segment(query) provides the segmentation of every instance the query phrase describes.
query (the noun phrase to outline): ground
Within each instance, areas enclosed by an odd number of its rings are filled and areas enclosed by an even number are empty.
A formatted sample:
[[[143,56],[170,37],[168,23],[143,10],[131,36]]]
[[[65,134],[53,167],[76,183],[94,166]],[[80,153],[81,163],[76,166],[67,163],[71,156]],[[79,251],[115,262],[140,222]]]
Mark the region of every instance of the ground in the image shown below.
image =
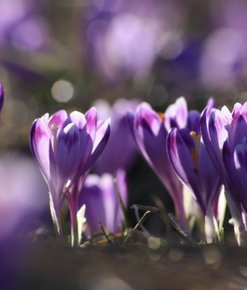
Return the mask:
[[[17,263],[19,283],[16,289],[55,290],[77,290],[81,289],[92,290],[150,290],[166,289],[171,290],[204,290],[209,289],[213,290],[230,289],[234,290],[247,289],[247,248],[234,245],[198,245],[194,246],[183,244],[163,244],[158,247],[141,243],[134,243],[128,246],[118,245],[96,245],[83,248],[69,248],[63,243],[53,240],[38,243],[32,246],[22,263]]]

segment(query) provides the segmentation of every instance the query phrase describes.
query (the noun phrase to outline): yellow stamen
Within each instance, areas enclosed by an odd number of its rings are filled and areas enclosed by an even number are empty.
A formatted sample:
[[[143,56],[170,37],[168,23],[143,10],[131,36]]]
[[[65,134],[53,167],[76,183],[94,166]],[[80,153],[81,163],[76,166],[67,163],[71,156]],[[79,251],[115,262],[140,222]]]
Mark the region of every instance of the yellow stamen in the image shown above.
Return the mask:
[[[199,133],[198,135],[195,131],[191,131],[190,134],[190,136],[194,139],[195,143],[195,148],[193,148],[191,154],[192,154],[192,158],[194,162],[196,169],[198,169],[199,165],[199,153],[200,139],[201,137]]]
[[[159,116],[163,123],[164,121],[165,123],[165,114],[161,112],[158,112],[158,114]]]

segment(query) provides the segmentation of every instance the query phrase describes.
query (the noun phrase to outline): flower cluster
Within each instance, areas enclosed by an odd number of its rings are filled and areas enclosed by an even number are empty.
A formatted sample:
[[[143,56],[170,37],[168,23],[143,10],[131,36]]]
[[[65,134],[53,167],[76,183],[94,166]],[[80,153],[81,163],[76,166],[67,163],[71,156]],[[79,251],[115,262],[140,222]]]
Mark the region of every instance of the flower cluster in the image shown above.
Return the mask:
[[[105,229],[112,233],[119,232],[124,219],[124,212],[123,208],[127,206],[128,197],[125,171],[129,166],[131,159],[126,162],[122,158],[116,159],[124,148],[127,152],[133,152],[133,141],[137,144],[143,156],[154,171],[158,176],[173,200],[178,222],[189,230],[189,219],[198,209],[204,225],[204,233],[206,242],[210,243],[219,239],[223,224],[226,205],[226,200],[232,216],[232,221],[237,242],[241,245],[246,229],[247,200],[246,193],[247,163],[247,102],[242,105],[236,102],[231,113],[225,105],[221,110],[215,108],[214,102],[211,98],[202,113],[194,110],[189,111],[185,99],[181,97],[173,104],[168,107],[164,113],[156,113],[148,103],[135,103],[134,108],[116,117],[119,125],[112,136],[111,143],[107,143],[110,136],[110,119],[98,120],[97,108],[93,107],[84,114],[74,110],[69,115],[66,111],[61,110],[50,116],[46,114],[33,122],[30,135],[30,144],[32,152],[36,159],[49,189],[51,215],[58,235],[62,237],[66,235],[66,227],[63,219],[65,213],[69,212],[71,231],[70,237],[71,245],[80,244],[83,233],[88,236]],[[106,148],[107,153],[101,166],[101,176],[88,173]],[[3,104],[4,92],[0,83],[0,110]],[[117,152],[112,164],[110,158],[111,152]],[[106,168],[113,168],[112,170],[104,169],[104,162],[108,162]]]
[[[108,142],[110,135],[110,123],[109,118],[98,119],[98,115],[103,113],[93,107],[84,114],[76,111],[69,114],[65,111],[61,110],[50,116],[46,114],[40,118],[36,119],[33,123],[30,136],[30,144],[32,152],[38,162],[39,166],[48,186],[50,201],[50,208],[51,214],[58,236],[62,237],[67,235],[66,228],[63,221],[67,211],[69,211],[71,230],[70,239],[71,245],[80,244],[83,231],[87,237],[101,230],[101,226],[106,230],[112,233],[119,231],[124,218],[121,206],[127,207],[127,190],[125,169],[131,160],[128,162],[121,158],[109,161],[101,159],[101,176],[89,174],[90,169],[94,166],[100,155],[105,158],[102,153],[105,148],[105,156],[109,158],[112,153],[112,143],[117,142],[119,146],[115,146],[116,157],[122,149],[122,144],[118,130],[112,130],[110,142]],[[131,138],[127,115],[127,111],[116,117],[120,128],[125,133],[123,137]],[[132,139],[125,148],[135,152],[134,142]],[[112,175],[108,172],[109,168],[113,168]],[[107,161],[108,165],[103,163]]]
[[[243,235],[246,230],[246,215],[247,207],[246,190],[247,164],[246,153],[247,145],[246,141],[247,135],[247,101],[243,105],[236,103],[231,113],[225,105],[221,110],[214,108],[206,108],[203,113],[201,123],[201,128],[204,142],[213,163],[226,189],[226,195],[233,222],[235,234],[240,245]]]
[[[214,102],[211,98],[202,113],[194,110],[189,111],[185,99],[181,97],[173,104],[168,107],[164,113],[156,113],[148,103],[141,103],[133,109],[119,117],[120,123],[123,119],[125,123],[122,132],[118,126],[117,133],[114,133],[107,149],[107,143],[110,133],[110,127],[109,120],[103,121],[97,121],[97,111],[94,107],[84,114],[74,111],[68,115],[65,111],[59,111],[50,117],[47,114],[33,122],[30,141],[32,151],[38,162],[49,188],[51,213],[59,236],[64,234],[61,214],[65,200],[69,210],[71,225],[71,241],[73,245],[77,235],[79,244],[82,232],[88,233],[100,232],[100,223],[111,232],[118,232],[123,219],[123,214],[120,209],[119,198],[113,176],[109,173],[100,176],[94,175],[87,176],[90,170],[106,147],[108,162],[105,156],[101,167],[111,168],[112,163],[114,169],[111,173],[117,173],[116,178],[121,195],[120,197],[122,204],[127,205],[127,190],[124,171],[118,171],[126,166],[119,155],[124,145],[127,152],[130,147],[130,153],[134,145],[128,146],[130,137],[135,141],[145,159],[158,176],[173,200],[177,217],[180,224],[189,229],[189,220],[195,211],[199,212],[204,225],[205,240],[209,243],[219,239],[223,224],[226,205],[224,191],[232,217],[236,238],[240,245],[246,228],[246,218],[247,204],[245,194],[247,130],[247,103],[241,105],[237,103],[231,113],[225,106],[220,111],[214,107]],[[111,163],[111,152],[118,152]],[[102,169],[101,173],[109,171]]]

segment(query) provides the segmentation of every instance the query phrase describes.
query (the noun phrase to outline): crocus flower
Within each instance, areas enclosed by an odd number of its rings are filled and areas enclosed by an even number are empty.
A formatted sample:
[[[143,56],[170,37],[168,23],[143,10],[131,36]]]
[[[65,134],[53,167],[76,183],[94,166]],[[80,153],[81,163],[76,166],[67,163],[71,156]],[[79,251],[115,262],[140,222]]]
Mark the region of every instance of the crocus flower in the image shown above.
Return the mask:
[[[137,80],[145,80],[149,74],[158,53],[165,59],[174,58],[181,50],[182,44],[181,31],[185,13],[179,3],[179,1],[152,1],[148,0],[138,1],[129,0],[116,2],[117,1],[107,0],[100,5],[94,3],[90,4],[88,13],[89,23],[87,31],[87,41],[91,62],[98,72],[108,80],[115,80],[133,77]]]
[[[120,206],[120,203],[117,191],[118,190],[121,195],[121,198],[126,208],[127,205],[127,186],[125,178],[126,178],[125,172],[123,170],[119,170],[116,175],[116,184],[112,175],[106,173],[101,176],[93,175],[89,175],[86,180],[83,188],[80,194],[80,205],[86,204],[86,215],[87,224],[91,233],[100,232],[100,223],[111,233],[117,233],[121,229],[121,225],[123,221],[123,213]]]
[[[92,166],[103,150],[107,142],[110,131],[109,121],[101,122],[97,122],[97,111],[93,106],[85,115],[77,111],[68,114],[63,110],[57,112],[50,117],[46,114],[40,118],[36,119],[32,124],[30,139],[31,149],[34,155],[37,160],[44,177],[47,183],[49,190],[52,217],[60,236],[62,234],[61,227],[61,208],[65,197],[67,198],[70,211],[72,216],[71,217],[72,228],[75,229],[75,216],[78,210],[77,206],[78,202],[78,193],[74,187],[80,181],[81,185],[89,170]]]
[[[222,187],[222,183],[215,167],[209,156],[202,139],[200,127],[200,113],[196,111],[190,111],[188,115],[188,120],[187,127],[182,129],[174,128],[169,132],[167,142],[167,150],[172,165],[178,175],[185,184],[189,187],[195,198],[202,212],[205,222],[205,234],[207,242],[212,242],[216,237],[219,232],[218,224],[222,224],[222,222],[217,220],[219,211],[224,210],[224,203],[222,208],[220,208],[221,204],[218,204],[219,196]]]
[[[206,37],[203,45],[203,49],[201,53],[201,60],[199,66],[200,75],[202,83],[208,88],[228,89],[237,86],[241,81],[245,79],[247,64],[247,47],[246,42],[247,32],[247,22],[246,18],[247,8],[247,2],[244,0],[230,0],[226,1],[222,0],[211,1],[211,8],[209,12],[212,14],[211,20],[212,26],[214,29],[207,39]]]
[[[226,188],[226,196],[231,213],[236,237],[239,244],[241,243],[242,235],[246,228],[246,223],[245,219],[247,207],[246,204],[246,194],[245,181],[247,177],[246,172],[245,154],[246,146],[247,122],[247,102],[242,105],[238,103],[235,104],[231,113],[225,105],[221,110],[214,108],[206,109],[202,115],[201,126],[203,139],[209,154]]]
[[[138,106],[133,117],[134,134],[138,145],[143,156],[158,176],[172,197],[177,215],[182,223],[184,224],[186,220],[184,205],[183,185],[177,176],[170,162],[166,148],[166,143],[168,131],[172,127],[182,128],[186,126],[188,113],[187,106],[184,98],[179,98],[176,103],[168,107],[164,114],[160,114],[154,111],[148,103],[143,103]]]
[[[133,100],[119,99],[114,103],[112,107],[105,101],[102,100],[96,101],[95,105],[97,109],[99,115],[101,119],[105,119],[111,116],[111,132],[109,140],[106,147],[97,161],[96,160],[95,166],[97,173],[103,174],[104,173],[108,173],[115,174],[118,169],[128,170],[133,163],[138,152],[136,144],[133,139],[132,133],[129,124],[128,116],[128,112],[133,112],[139,103],[137,100]]]
[[[44,18],[41,15],[39,11],[40,9],[38,1],[28,0],[14,0],[16,1],[1,0],[0,3],[1,16],[0,23],[0,45],[5,44],[11,45],[18,49],[22,49],[34,51],[39,50],[45,47],[48,43],[49,34],[48,30],[49,30]]]

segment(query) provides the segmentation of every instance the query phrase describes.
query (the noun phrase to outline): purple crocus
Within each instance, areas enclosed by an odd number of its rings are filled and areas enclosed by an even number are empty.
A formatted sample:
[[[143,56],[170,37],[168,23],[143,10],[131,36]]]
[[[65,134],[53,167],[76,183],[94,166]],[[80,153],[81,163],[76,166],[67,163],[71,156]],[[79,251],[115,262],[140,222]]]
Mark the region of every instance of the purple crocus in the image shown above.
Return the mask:
[[[80,193],[80,205],[86,205],[86,212],[85,214],[87,222],[88,229],[90,233],[101,232],[100,223],[111,233],[117,233],[121,229],[121,225],[123,221],[124,216],[120,206],[120,203],[117,191],[118,189],[121,196],[121,198],[126,208],[127,205],[127,192],[126,175],[123,170],[119,170],[116,175],[116,184],[112,175],[106,173],[101,176],[93,175],[89,175],[86,180],[83,188]]]
[[[133,76],[135,80],[144,81],[148,76],[158,53],[165,59],[171,59],[180,53],[183,45],[181,34],[185,13],[178,1],[143,0],[142,2],[134,0],[118,1],[106,0],[99,5],[93,2],[89,6],[88,16],[87,37],[86,41],[88,45],[89,57],[91,61],[91,66],[95,67],[100,74],[108,80],[122,80]]]
[[[179,98],[176,103],[168,107],[164,114],[160,114],[154,111],[149,104],[143,103],[138,106],[133,117],[134,134],[138,145],[143,156],[156,173],[170,194],[173,200],[177,216],[178,216],[181,223],[185,224],[186,220],[184,205],[183,185],[177,176],[171,165],[166,148],[166,143],[168,131],[172,127],[182,128],[186,126],[188,113],[187,106],[184,98]]]
[[[115,174],[118,169],[128,170],[134,162],[138,152],[136,144],[133,138],[131,130],[129,124],[128,116],[128,112],[133,112],[139,103],[140,102],[136,100],[132,100],[120,99],[114,103],[112,107],[105,101],[101,100],[96,101],[95,105],[97,109],[99,115],[101,119],[105,119],[111,116],[111,134],[108,142],[103,152],[95,164],[96,171],[101,174],[104,173],[108,173]]]
[[[214,108],[207,108],[202,115],[201,126],[203,139],[209,154],[226,188],[226,196],[231,213],[236,237],[239,244],[241,243],[243,233],[246,229],[246,214],[247,210],[245,181],[247,177],[246,172],[245,153],[246,147],[247,125],[247,101],[243,105],[236,103],[231,113],[225,105],[221,110]]]
[[[47,46],[49,37],[49,30],[47,24],[45,20],[40,13],[40,9],[38,1],[28,0],[14,0],[16,1],[1,0],[0,3],[1,16],[0,23],[0,45],[11,45],[18,49],[23,50],[36,51],[44,48]]]
[[[221,204],[218,204],[219,196],[222,187],[222,183],[215,167],[209,156],[201,136],[200,123],[200,113],[196,111],[189,111],[188,118],[187,127],[182,129],[174,128],[169,132],[167,142],[167,149],[170,160],[173,167],[180,178],[189,188],[193,194],[196,201],[200,208],[204,218],[205,224],[205,234],[207,242],[211,242],[216,238],[219,233],[219,229],[218,225],[222,222],[218,220],[218,212],[219,214]],[[211,101],[209,105],[211,107]]]
[[[72,112],[68,115],[63,109],[50,116],[47,114],[35,120],[32,125],[30,139],[31,149],[38,163],[49,188],[50,201],[52,217],[57,229],[59,235],[62,235],[61,222],[61,209],[63,202],[66,196],[68,203],[71,215],[71,225],[74,231],[76,219],[75,216],[78,210],[78,193],[75,189],[79,182],[81,186],[89,170],[92,166],[103,150],[107,142],[110,131],[109,121],[101,122],[97,122],[97,110],[93,107],[84,114],[77,111]]]

